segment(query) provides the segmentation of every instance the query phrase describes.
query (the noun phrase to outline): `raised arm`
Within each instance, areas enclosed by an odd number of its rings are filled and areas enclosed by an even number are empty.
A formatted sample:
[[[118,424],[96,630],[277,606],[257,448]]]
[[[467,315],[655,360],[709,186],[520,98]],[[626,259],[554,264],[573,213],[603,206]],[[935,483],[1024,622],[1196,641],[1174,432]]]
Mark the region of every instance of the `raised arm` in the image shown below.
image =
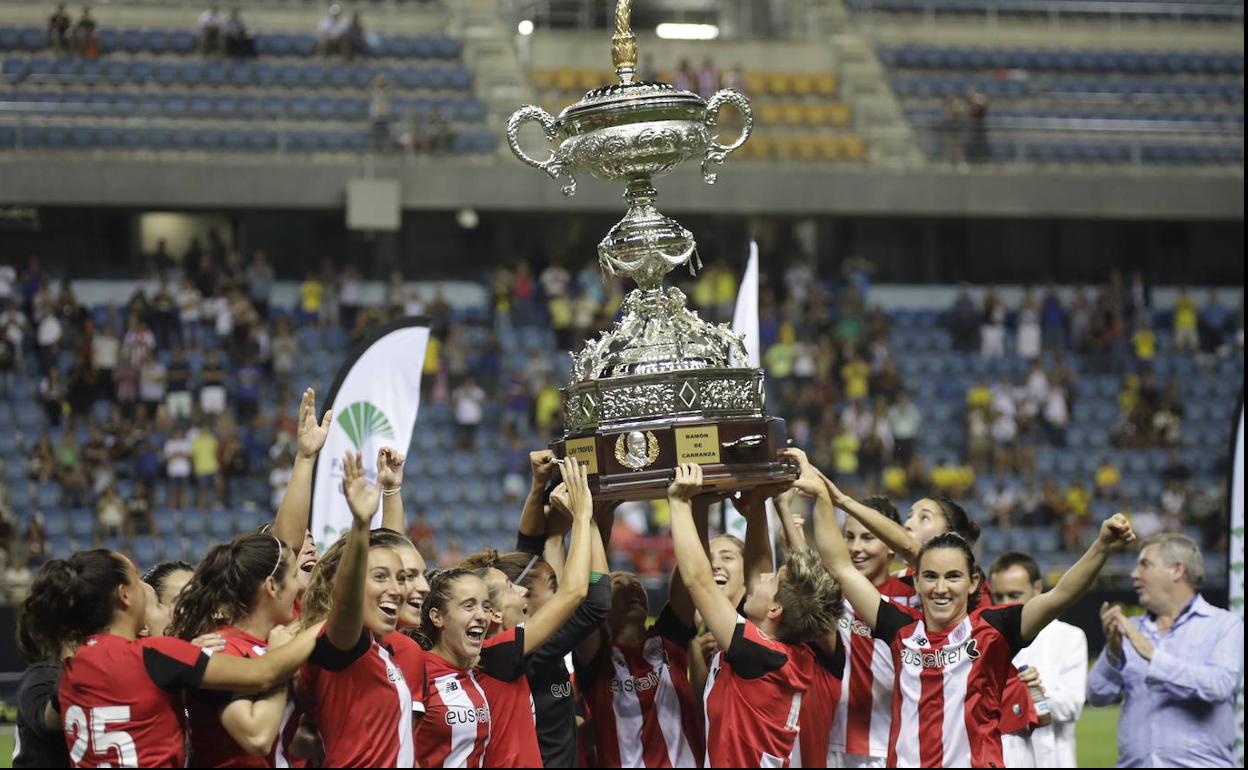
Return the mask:
[[[784,453],[799,463],[800,474],[794,485],[802,496],[812,497],[815,501],[813,514],[815,543],[823,563],[841,585],[845,598],[849,600],[859,618],[872,629],[876,627],[881,596],[875,586],[854,567],[849,551],[839,527],[832,498],[831,484],[810,462],[805,453],[798,449],[790,448]]]
[[[733,498],[733,505],[746,520],[746,533],[743,552],[743,569],[744,583],[747,593],[752,592],[759,575],[775,571],[770,540],[770,530],[766,505],[767,493],[758,489],[753,489],[742,493],[739,499]]]
[[[588,593],[592,543],[593,505],[585,468],[574,457],[560,461],[563,478],[568,490],[569,504],[573,519],[570,544],[562,578],[554,595],[525,625],[524,642],[524,653],[528,655],[537,649],[564,623],[584,600]]]
[[[318,455],[326,440],[333,416],[333,409],[327,409],[319,424],[316,419],[315,389],[306,388],[300,402],[298,421],[298,447],[291,475],[275,517],[274,534],[285,543],[297,554],[302,550],[308,528],[311,504],[314,469]]]
[[[530,452],[529,457],[531,473],[531,485],[522,512],[518,529],[521,534],[527,536],[541,536],[547,531],[547,525],[543,499],[546,487],[559,464],[553,452],[549,450]]]
[[[783,534],[786,546],[790,551],[809,548],[804,527],[804,517],[800,514],[795,514],[792,509],[792,504],[799,492],[795,487],[772,497],[778,517],[781,521]]]
[[[675,479],[668,489],[668,495],[673,543],[680,576],[708,628],[722,648],[727,649],[731,642],[737,621],[737,610],[715,583],[709,558],[700,537],[694,520],[691,500],[701,491],[703,476],[701,466],[687,462],[676,469]]]
[[[348,453],[344,458],[343,487],[352,516],[351,526],[334,582],[332,594],[333,602],[326,625],[326,638],[337,650],[351,650],[358,643],[363,629],[364,615],[364,588],[367,574],[368,546],[370,523],[378,504],[379,489],[367,483],[360,455]]]
[[[881,513],[857,501],[840,491],[833,482],[817,470],[828,489],[833,504],[855,518],[887,545],[897,556],[911,566],[917,566],[917,560],[921,545],[904,527]]]
[[[1078,561],[1062,577],[1052,589],[1028,601],[1023,607],[1021,622],[1021,634],[1024,641],[1029,643],[1046,626],[1072,605],[1090,588],[1112,552],[1134,541],[1136,537],[1126,516],[1120,513],[1112,516],[1102,523],[1098,538]]]
[[[401,492],[404,473],[405,456],[391,447],[383,447],[378,451],[377,466],[377,481],[380,488],[382,501],[382,512],[381,527],[407,535],[407,527]]]

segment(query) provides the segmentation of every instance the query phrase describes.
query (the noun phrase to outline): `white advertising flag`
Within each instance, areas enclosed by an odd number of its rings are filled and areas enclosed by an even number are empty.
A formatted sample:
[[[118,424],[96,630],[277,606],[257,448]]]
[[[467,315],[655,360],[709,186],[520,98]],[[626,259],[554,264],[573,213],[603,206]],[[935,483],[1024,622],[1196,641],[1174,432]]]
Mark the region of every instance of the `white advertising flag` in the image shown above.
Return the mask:
[[[733,332],[742,336],[748,361],[734,361],[735,366],[759,367],[761,362],[759,319],[759,264],[757,243],[751,239],[749,259],[739,289],[732,325]],[[724,503],[724,526],[726,533],[745,539],[746,520],[728,503]],[[772,544],[773,564],[775,560],[773,529],[774,513],[772,503],[767,500],[769,540]]]
[[[410,445],[420,401],[420,385],[430,330],[426,318],[405,318],[388,325],[354,351],[339,371],[326,403],[334,410],[334,418],[316,467],[313,490],[311,528],[319,548],[324,549],[350,528],[351,515],[341,488],[343,457],[349,452],[360,452],[368,479],[375,484],[377,455],[380,448],[391,447],[406,455]],[[380,526],[380,505],[372,526]]]

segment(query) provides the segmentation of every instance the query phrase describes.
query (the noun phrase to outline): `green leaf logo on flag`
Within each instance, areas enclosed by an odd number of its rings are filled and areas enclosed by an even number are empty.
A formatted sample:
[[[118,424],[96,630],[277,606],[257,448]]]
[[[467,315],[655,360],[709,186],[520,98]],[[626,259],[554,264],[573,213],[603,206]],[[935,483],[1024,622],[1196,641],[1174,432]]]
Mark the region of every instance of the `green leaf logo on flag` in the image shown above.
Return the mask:
[[[362,401],[351,404],[338,415],[337,420],[352,442],[358,453],[369,439],[375,437],[394,439],[396,435],[389,420],[380,408],[371,403]]]

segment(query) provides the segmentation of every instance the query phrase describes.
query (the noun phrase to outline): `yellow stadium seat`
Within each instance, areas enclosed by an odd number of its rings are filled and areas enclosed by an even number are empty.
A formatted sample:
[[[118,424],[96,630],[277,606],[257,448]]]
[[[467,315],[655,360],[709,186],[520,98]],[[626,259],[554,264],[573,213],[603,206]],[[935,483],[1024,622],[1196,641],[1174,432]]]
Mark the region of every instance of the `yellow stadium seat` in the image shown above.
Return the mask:
[[[562,91],[573,91],[577,89],[578,78],[578,74],[576,70],[561,67],[555,70],[553,77],[553,84],[556,89]]]
[[[837,127],[845,127],[849,125],[850,121],[850,113],[848,105],[841,103],[836,103],[828,106],[827,111],[828,124]]]
[[[814,77],[814,85],[816,93],[825,97],[836,97],[838,90],[838,85],[836,76],[831,73],[822,73]]]
[[[815,90],[814,76],[809,73],[793,73],[790,78],[790,84],[791,90],[794,95],[803,97],[813,94]]]
[[[760,102],[754,109],[754,113],[761,124],[773,126],[780,125],[784,119],[783,107],[779,103],[767,101],[769,102]]]
[[[842,144],[839,136],[831,135],[821,135],[818,139],[818,148],[819,156],[826,160],[835,160],[840,157]]]
[[[788,103],[783,106],[783,121],[785,125],[792,126],[799,126],[803,124],[805,116],[805,109],[801,103],[793,102],[795,103]]]
[[[763,74],[750,72],[745,75],[745,87],[747,94],[754,95],[765,95],[768,91],[768,84],[767,79]]]
[[[847,160],[860,161],[865,157],[865,142],[861,136],[854,134],[843,137],[842,142],[842,147],[844,151],[844,155]]]
[[[790,86],[790,79],[787,73],[778,73],[770,73],[767,77],[767,90],[774,95],[786,96],[791,93]]]
[[[802,121],[807,125],[813,127],[818,127],[825,124],[827,111],[826,106],[820,103],[808,103],[803,105],[804,120]]]
[[[817,158],[819,154],[819,145],[817,137],[804,135],[795,138],[794,145],[795,156],[804,160],[813,160]]]
[[[535,88],[540,91],[549,90],[553,85],[553,74],[550,70],[544,69],[534,69],[530,71],[530,79]]]

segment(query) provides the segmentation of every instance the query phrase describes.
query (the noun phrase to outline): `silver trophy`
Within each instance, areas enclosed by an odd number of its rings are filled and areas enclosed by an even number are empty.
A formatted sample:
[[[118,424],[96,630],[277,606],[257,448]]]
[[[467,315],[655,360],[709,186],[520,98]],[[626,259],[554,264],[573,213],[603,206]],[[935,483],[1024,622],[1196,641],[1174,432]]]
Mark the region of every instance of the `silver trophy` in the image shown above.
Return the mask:
[[[620,321],[573,356],[572,384],[563,390],[565,434],[553,447],[560,456],[574,455],[588,464],[595,495],[605,499],[643,499],[663,496],[673,468],[684,461],[702,463],[707,486],[723,489],[743,488],[794,478],[793,467],[776,456],[785,443],[784,420],[764,415],[764,371],[748,367],[742,340],[724,324],[712,325],[690,310],[680,289],[661,285],[666,273],[686,264],[692,274],[701,267],[692,233],[656,208],[653,181],[689,159],[700,158],[704,181],[715,184],[717,167],[749,138],[753,124],[750,102],[737,91],[722,89],[708,100],[665,83],[634,82],[638,48],[630,26],[631,0],[618,0],[611,54],[619,82],[593,90],[555,117],[538,106],[524,106],[510,116],[506,138],[516,157],[561,182],[564,196],[575,195],[578,172],[624,183],[628,210],[598,245],[599,263],[605,275],[630,277],[638,286],[622,302]],[[536,160],[519,147],[518,129],[526,122],[535,121],[555,147],[544,160]],[[728,145],[713,138],[725,103],[736,107],[744,117],[740,135]]]

